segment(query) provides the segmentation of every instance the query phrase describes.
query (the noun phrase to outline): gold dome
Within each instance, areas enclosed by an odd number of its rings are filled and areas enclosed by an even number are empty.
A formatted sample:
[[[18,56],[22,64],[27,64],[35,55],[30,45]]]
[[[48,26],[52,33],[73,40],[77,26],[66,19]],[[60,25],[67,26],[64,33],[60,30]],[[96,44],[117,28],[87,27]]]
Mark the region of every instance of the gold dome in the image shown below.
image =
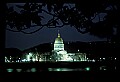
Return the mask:
[[[63,39],[61,38],[59,33],[58,32],[58,36],[55,40],[55,43],[59,44],[57,43],[61,44],[62,43],[63,45]]]

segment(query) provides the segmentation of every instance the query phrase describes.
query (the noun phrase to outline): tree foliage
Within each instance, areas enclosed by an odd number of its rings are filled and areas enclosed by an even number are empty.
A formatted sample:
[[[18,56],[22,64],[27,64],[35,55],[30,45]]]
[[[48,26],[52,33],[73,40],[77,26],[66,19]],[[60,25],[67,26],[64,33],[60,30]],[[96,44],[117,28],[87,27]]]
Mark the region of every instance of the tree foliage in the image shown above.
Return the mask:
[[[55,0],[55,3],[54,1],[46,0],[49,2],[37,3],[26,3],[23,5],[16,5],[16,6],[19,11],[19,12],[16,11],[14,7],[8,7],[8,9],[6,12],[6,21],[7,29],[11,31],[18,32],[22,32],[28,34],[30,34],[38,31],[44,27],[53,28],[66,26],[68,25],[77,29],[78,31],[79,32],[83,34],[86,33],[97,36],[101,38],[107,38],[111,40],[115,40],[115,41],[120,39],[120,4],[119,0],[91,0],[78,0],[71,2],[72,0],[64,2],[64,0],[63,1],[59,0]],[[38,26],[40,27],[36,30],[32,32],[27,32],[24,30],[34,27],[35,29],[37,25]]]

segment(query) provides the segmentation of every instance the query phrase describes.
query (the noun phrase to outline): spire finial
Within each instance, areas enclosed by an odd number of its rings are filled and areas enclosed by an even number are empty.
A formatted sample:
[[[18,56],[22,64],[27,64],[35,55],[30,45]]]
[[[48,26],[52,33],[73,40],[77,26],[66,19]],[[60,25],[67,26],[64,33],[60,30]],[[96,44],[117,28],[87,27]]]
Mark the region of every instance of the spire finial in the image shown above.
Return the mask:
[[[60,37],[60,34],[58,29],[58,37]]]

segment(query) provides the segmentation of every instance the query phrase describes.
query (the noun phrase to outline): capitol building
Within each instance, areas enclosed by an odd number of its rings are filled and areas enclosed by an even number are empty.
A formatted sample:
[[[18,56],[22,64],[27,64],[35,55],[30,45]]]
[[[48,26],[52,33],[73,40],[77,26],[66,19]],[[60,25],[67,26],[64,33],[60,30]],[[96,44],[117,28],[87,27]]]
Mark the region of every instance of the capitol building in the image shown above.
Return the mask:
[[[86,61],[86,54],[84,53],[79,53],[81,52],[77,53],[67,53],[67,50],[64,50],[64,43],[62,38],[61,38],[59,33],[58,32],[58,36],[55,40],[54,45],[54,50],[52,50],[53,54],[53,56],[55,56],[56,61]]]
[[[58,36],[55,40],[54,45],[54,50],[52,50],[53,54],[53,56],[55,56],[56,61],[72,61],[73,60],[71,56],[70,58],[70,53],[69,55],[65,49],[64,51],[64,46],[63,39],[61,38],[59,33],[58,32]],[[72,55],[73,55],[73,54],[72,53]]]
[[[63,39],[62,39],[60,34],[59,31],[56,39],[55,40],[53,45],[52,43],[53,48],[51,52],[48,52],[40,53],[39,50],[36,52],[31,51],[27,50],[29,51],[23,53],[22,57],[15,61],[10,60],[12,59],[12,57],[8,59],[8,58],[5,57],[5,62],[31,62],[29,61],[37,62],[35,61],[39,62],[50,61],[54,62],[65,61],[74,62],[72,61],[76,62],[75,61],[81,62],[79,61],[85,61],[90,60],[85,56],[88,54],[79,52],[79,49],[78,52],[76,52],[72,53],[74,52],[69,53],[71,52],[68,53],[66,49],[65,51],[65,47]],[[36,47],[35,49],[37,49]]]

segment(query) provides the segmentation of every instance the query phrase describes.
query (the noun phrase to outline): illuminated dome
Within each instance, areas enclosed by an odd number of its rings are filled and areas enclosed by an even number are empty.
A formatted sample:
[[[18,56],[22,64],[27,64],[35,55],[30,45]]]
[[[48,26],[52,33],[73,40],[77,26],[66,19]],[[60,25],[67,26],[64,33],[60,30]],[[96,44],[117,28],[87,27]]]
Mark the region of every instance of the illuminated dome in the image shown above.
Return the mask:
[[[55,40],[54,45],[54,50],[57,51],[64,50],[64,46],[63,39],[61,38],[59,33],[58,32],[58,36]]]
[[[55,40],[55,44],[63,44],[63,39],[61,38],[59,33],[58,32],[58,36]]]

